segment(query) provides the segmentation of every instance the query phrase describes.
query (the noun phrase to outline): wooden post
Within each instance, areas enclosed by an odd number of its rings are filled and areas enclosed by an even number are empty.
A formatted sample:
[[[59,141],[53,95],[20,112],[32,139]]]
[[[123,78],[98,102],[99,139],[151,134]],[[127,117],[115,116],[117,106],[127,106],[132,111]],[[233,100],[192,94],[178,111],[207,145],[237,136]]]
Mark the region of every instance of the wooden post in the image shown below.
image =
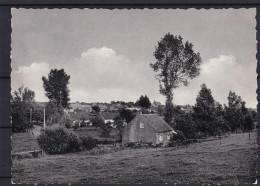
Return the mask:
[[[46,128],[45,117],[45,106],[44,109],[44,119],[43,128],[45,129]]]
[[[250,129],[249,131],[249,141],[250,139]]]

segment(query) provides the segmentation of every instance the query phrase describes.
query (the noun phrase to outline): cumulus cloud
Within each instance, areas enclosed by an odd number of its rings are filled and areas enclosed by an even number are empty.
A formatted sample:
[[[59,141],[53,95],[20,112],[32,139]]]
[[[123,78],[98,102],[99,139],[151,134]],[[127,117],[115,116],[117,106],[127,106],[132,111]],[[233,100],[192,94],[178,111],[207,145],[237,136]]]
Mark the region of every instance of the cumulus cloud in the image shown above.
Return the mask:
[[[235,91],[239,95],[246,101],[248,106],[252,107],[256,107],[256,96],[255,92],[257,87],[256,86],[256,64],[248,62],[246,63],[239,63],[234,56],[230,55],[221,55],[216,58],[212,58],[205,62],[201,66],[201,72],[199,76],[193,80],[189,86],[176,89],[175,95],[176,95],[175,99],[177,103],[182,104],[194,103],[199,90],[202,83],[206,83],[206,84],[211,90],[215,100],[221,103],[227,103],[227,98],[229,91]]]
[[[42,76],[47,76],[51,68],[49,64],[47,63],[33,63],[29,66],[19,66],[17,70],[13,70],[11,74],[11,85],[13,90],[16,89],[22,85],[23,85],[34,91],[35,91],[36,95],[35,99],[37,100],[46,101],[47,99],[44,94],[44,92],[42,80]]]
[[[135,101],[142,95],[147,94],[151,101],[156,100],[165,103],[165,98],[159,94],[159,86],[158,81],[154,78],[155,74],[149,66],[149,61],[134,61],[126,56],[121,55],[111,48],[105,46],[100,48],[91,48],[85,51],[77,58],[59,68],[64,68],[67,73],[71,76],[69,88],[71,90],[70,95],[72,101],[100,102],[108,102],[114,100],[131,101]],[[201,68],[201,72],[199,76],[192,80],[188,87],[180,87],[174,90],[174,104],[194,104],[202,83],[206,83],[211,90],[214,98],[221,103],[226,103],[229,90],[235,91],[239,95],[247,102],[247,106],[251,107],[255,107],[257,102],[255,93],[256,87],[256,64],[252,63],[239,63],[233,55],[221,55],[218,57],[212,58],[202,63]],[[29,66],[21,66],[12,73],[12,88],[17,88],[23,84],[36,92],[36,100],[43,101],[47,100],[44,94],[41,77],[48,75],[50,69],[55,67],[45,63],[33,63]]]
[[[71,76],[71,96],[82,100],[89,101],[99,101],[122,100],[127,101],[131,100],[135,100],[142,94],[158,91],[154,87],[155,82],[153,73],[149,66],[149,62],[140,62],[138,63],[131,60],[125,56],[117,54],[113,49],[104,46],[100,48],[92,48],[82,53],[80,57],[75,62],[71,68],[67,68],[73,76]]]

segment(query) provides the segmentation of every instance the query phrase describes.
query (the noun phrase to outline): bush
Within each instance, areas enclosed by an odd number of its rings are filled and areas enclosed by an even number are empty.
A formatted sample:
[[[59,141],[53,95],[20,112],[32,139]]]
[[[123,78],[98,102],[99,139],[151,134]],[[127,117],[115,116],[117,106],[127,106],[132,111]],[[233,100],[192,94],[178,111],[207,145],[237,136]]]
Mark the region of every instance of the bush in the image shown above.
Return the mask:
[[[69,152],[76,152],[81,150],[82,145],[82,141],[78,135],[76,133],[71,131],[69,135]]]
[[[64,127],[59,125],[53,125],[55,126],[47,127],[48,128],[42,130],[41,134],[38,136],[37,140],[40,147],[48,154],[61,154],[78,150],[81,145],[81,142],[77,134],[68,130]]]
[[[79,128],[80,126],[79,127],[79,122],[76,122],[73,127],[74,129],[75,130]]]
[[[66,119],[64,122],[65,127],[68,129],[70,129],[72,127],[72,123],[70,119]]]
[[[82,146],[85,150],[89,150],[97,146],[97,140],[94,139],[90,137],[80,137],[80,138],[82,142]]]
[[[176,130],[177,134],[173,134],[171,138],[170,139],[169,145],[167,146],[173,147],[183,145],[187,145],[190,140],[186,139],[185,135],[180,131],[177,130],[177,132]]]
[[[80,123],[80,127],[86,127],[87,125],[87,124],[84,120]]]

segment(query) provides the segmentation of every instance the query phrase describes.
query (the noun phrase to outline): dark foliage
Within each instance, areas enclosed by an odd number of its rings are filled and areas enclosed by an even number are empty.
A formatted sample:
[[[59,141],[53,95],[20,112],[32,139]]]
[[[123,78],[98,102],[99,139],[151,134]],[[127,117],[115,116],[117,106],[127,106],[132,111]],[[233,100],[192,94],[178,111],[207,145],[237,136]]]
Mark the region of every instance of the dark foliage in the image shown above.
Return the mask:
[[[140,106],[144,108],[149,108],[151,105],[151,103],[148,97],[146,96],[148,95],[143,96],[142,94],[141,96],[137,102],[136,101],[136,105]]]
[[[112,129],[111,124],[110,122],[106,123],[105,123],[102,125],[100,127],[102,131],[101,132],[101,137],[105,137],[107,141],[108,136],[109,137],[110,137],[110,133]]]
[[[80,127],[79,122],[75,122],[75,124],[73,126],[74,130],[76,130]]]
[[[197,134],[198,133],[196,123],[195,125],[194,119],[190,116],[192,115],[188,114],[182,113],[184,114],[179,115],[179,117],[174,120],[175,125],[175,129],[182,132],[185,137],[186,138],[190,139],[194,139],[198,137]]]
[[[49,98],[50,102],[54,103],[56,106],[57,107],[69,108],[69,102],[70,100],[69,95],[69,91],[68,87],[70,76],[65,73],[64,69],[57,70],[59,69],[57,69],[51,69],[50,74],[49,72],[48,78],[44,77],[42,77],[43,82],[43,86],[45,90],[45,95]]]
[[[80,127],[86,127],[87,125],[87,124],[84,119],[83,119],[80,124]]]
[[[19,90],[14,91],[11,100],[11,106],[12,126],[12,132],[25,132],[33,127],[32,120],[32,116],[33,110],[36,110],[36,104],[34,99],[35,95],[34,91],[31,90],[26,87],[21,86],[17,89]]]
[[[125,108],[119,110],[120,117],[128,123],[136,116],[136,112],[135,114],[133,111],[125,109]]]
[[[100,107],[96,105],[94,106],[92,106],[92,110],[93,110],[98,113],[100,112]]]
[[[82,145],[85,150],[89,150],[97,146],[97,140],[94,139],[90,137],[80,137],[81,141],[82,141]]]
[[[72,152],[80,150],[81,142],[81,141],[76,133],[72,132],[61,126],[56,125],[58,126],[52,126],[42,130],[42,131],[40,135],[37,139],[39,145],[46,153],[51,154],[64,154],[62,153]]]
[[[167,33],[158,43],[155,50],[154,55],[156,62],[150,64],[151,68],[157,73],[156,77],[159,81],[160,85],[160,93],[166,97],[165,120],[166,122],[171,123],[173,115],[172,114],[172,110],[173,104],[172,106],[173,95],[172,90],[182,85],[186,86],[189,84],[190,80],[194,78],[199,75],[200,68],[199,68],[201,61],[200,54],[193,51],[193,44],[188,42],[183,43],[183,38],[180,36],[175,36],[169,33]]]

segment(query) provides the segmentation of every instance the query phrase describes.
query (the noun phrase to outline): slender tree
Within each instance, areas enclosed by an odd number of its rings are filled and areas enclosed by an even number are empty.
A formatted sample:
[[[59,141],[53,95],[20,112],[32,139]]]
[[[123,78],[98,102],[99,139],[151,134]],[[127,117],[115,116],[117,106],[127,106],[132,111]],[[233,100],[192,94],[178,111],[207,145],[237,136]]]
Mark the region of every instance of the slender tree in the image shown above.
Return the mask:
[[[189,84],[190,80],[194,78],[199,75],[200,70],[199,66],[201,62],[200,54],[193,51],[193,44],[188,42],[183,43],[183,38],[180,36],[174,36],[168,32],[158,43],[158,45],[155,50],[154,55],[156,62],[150,64],[151,68],[157,73],[156,77],[159,81],[160,85],[160,93],[166,97],[165,118],[166,122],[171,123],[172,119],[173,99],[173,89],[174,89],[182,85],[186,86]]]
[[[116,127],[118,131],[118,133],[119,141],[122,142],[122,135],[124,128],[124,118],[123,120],[120,116],[116,116],[114,119],[114,124]]]
[[[228,106],[226,106],[225,111],[225,119],[229,122],[231,130],[237,132],[237,130],[240,126],[241,129],[241,124],[243,121],[243,117],[242,110],[241,110],[243,102],[240,96],[236,95],[236,93],[231,91],[230,90],[228,97]]]
[[[36,110],[36,103],[34,99],[35,95],[34,91],[31,90],[26,87],[22,86],[17,89],[19,90],[14,91],[12,96],[11,99],[11,106],[12,126],[12,131],[15,132],[26,132],[26,130],[30,129],[33,127],[32,122],[32,110]]]
[[[215,122],[213,122],[216,118],[215,101],[212,95],[211,90],[207,88],[206,84],[202,84],[201,86],[201,90],[200,90],[198,95],[196,99],[196,103],[194,107],[194,112],[196,120],[197,120],[198,128],[201,132],[213,135],[215,130]]]
[[[60,107],[67,108],[69,107],[69,100],[70,102],[68,85],[69,83],[70,77],[63,69],[57,70],[59,69],[52,69],[49,74],[47,78],[43,76],[42,78],[43,82],[43,86],[45,90],[45,95],[49,98],[50,102],[54,103],[56,106],[57,107],[62,108]]]

